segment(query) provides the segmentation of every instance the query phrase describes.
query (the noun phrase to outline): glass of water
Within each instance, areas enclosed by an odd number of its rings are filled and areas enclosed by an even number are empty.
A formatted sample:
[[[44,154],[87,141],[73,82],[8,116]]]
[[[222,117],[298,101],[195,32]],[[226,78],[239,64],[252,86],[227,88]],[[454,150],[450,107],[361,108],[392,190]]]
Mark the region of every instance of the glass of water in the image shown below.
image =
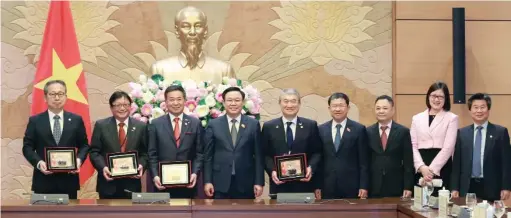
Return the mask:
[[[500,200],[494,202],[494,207],[495,217],[497,218],[501,218],[504,214],[506,211],[504,202]]]
[[[467,193],[466,198],[466,205],[472,210],[473,210],[477,203],[477,198],[475,193]]]

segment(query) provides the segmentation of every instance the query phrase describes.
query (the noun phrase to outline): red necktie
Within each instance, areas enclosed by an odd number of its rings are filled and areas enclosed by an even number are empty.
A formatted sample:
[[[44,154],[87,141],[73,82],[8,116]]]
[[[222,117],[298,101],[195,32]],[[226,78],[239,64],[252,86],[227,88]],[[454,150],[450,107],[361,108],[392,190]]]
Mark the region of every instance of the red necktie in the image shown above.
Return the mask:
[[[179,117],[175,117],[174,120],[175,125],[174,130],[174,136],[176,141],[176,145],[178,149],[179,148],[180,142],[180,131],[179,122],[180,118]]]
[[[388,138],[386,131],[386,129],[389,127],[387,126],[382,126],[380,127],[382,131],[381,137],[381,141],[383,148],[383,150],[387,150],[386,149]]]
[[[124,125],[126,124],[122,123],[117,124],[119,125],[119,141],[121,148],[121,152],[125,152],[126,148],[126,133],[123,127],[124,127]]]

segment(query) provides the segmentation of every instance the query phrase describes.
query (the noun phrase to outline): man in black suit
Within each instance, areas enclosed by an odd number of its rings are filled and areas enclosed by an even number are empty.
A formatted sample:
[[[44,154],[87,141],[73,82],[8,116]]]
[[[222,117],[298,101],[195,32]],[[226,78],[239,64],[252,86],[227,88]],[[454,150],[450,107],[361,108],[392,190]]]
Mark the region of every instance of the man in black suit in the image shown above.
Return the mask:
[[[371,161],[370,174],[371,182],[369,192],[370,196],[375,198],[388,197],[400,197],[409,198],[411,197],[414,180],[413,155],[411,141],[410,130],[392,120],[394,115],[394,101],[390,96],[382,95],[377,98],[375,102],[375,110],[376,118],[378,122],[367,128],[367,131]]]
[[[125,92],[121,91],[116,91],[111,96],[109,100],[110,109],[113,116],[96,121],[92,136],[90,152],[91,162],[98,172],[96,191],[98,192],[101,199],[131,199],[131,192],[141,192],[141,183],[140,179],[147,165],[147,124],[129,117],[132,100],[130,96]],[[106,158],[109,153],[115,153],[128,152],[135,151],[138,153],[138,175],[127,178],[112,178]]]
[[[319,194],[326,199],[349,198],[367,198],[369,185],[369,156],[367,142],[367,135],[365,127],[361,124],[347,118],[349,107],[349,99],[347,95],[343,93],[334,93],[329,97],[328,102],[330,112],[333,119],[322,124],[319,128],[320,136],[323,142],[323,157],[322,188]]]
[[[80,188],[78,173],[82,162],[86,159],[88,151],[88,141],[85,126],[81,116],[63,110],[67,97],[67,90],[65,82],[61,80],[51,80],[46,83],[44,87],[45,100],[47,104],[48,110],[29,118],[23,141],[23,146],[22,150],[24,156],[34,168],[32,182],[32,189],[34,193],[49,194],[68,194],[70,199],[77,199],[77,192]],[[60,147],[74,147],[78,148],[76,163],[78,170],[68,173],[55,173],[48,171],[48,167],[45,161],[45,147]]]
[[[204,188],[206,195],[218,199],[252,199],[261,195],[263,190],[264,182],[264,171],[263,156],[260,141],[260,126],[259,121],[250,117],[241,114],[246,94],[237,87],[229,87],[223,91],[222,96],[226,113],[226,115],[220,117],[209,121],[205,135]]]
[[[300,96],[296,89],[284,89],[279,99],[279,102],[283,116],[264,123],[262,133],[262,143],[264,151],[266,172],[271,179],[270,192],[270,197],[275,198],[277,193],[287,193],[312,192],[319,187],[317,183],[309,182],[319,166],[321,158],[321,141],[319,137],[318,125],[316,121],[297,116],[300,108]],[[298,181],[280,181],[277,175],[276,167],[274,161],[274,156],[279,156],[292,154],[305,153],[307,158],[306,177]]]
[[[203,155],[203,138],[201,122],[199,119],[187,115],[183,113],[186,94],[182,86],[176,85],[171,85],[164,91],[165,99],[168,115],[162,116],[153,120],[149,127],[149,159],[151,172],[155,186],[159,190],[163,192],[169,192],[172,198],[193,198],[195,194],[195,185],[197,180],[197,176],[202,167]],[[167,188],[161,184],[161,179],[159,175],[159,162],[168,162],[170,161],[190,161],[192,165],[192,173],[190,176],[190,184],[186,187],[171,187]]]
[[[478,198],[491,201],[500,199],[505,200],[509,198],[511,187],[511,151],[510,140],[507,128],[488,122],[489,113],[492,105],[490,96],[482,93],[476,93],[468,99],[468,106],[474,124],[462,128],[458,131],[453,160],[453,168],[451,176],[451,187],[453,197],[464,197],[468,193],[475,193]]]

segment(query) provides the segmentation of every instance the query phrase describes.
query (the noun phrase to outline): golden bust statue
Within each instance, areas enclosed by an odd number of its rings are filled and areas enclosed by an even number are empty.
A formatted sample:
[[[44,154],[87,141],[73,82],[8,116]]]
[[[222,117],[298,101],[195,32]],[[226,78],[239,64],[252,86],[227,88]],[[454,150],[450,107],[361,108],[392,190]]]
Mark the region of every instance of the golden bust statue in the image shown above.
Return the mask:
[[[158,61],[151,66],[151,74],[161,74],[165,79],[170,81],[191,79],[197,82],[204,81],[210,81],[214,84],[220,84],[224,76],[235,78],[235,74],[230,64],[207,56],[203,51],[202,47],[207,35],[208,29],[206,15],[200,9],[193,7],[187,7],[180,10],[175,17],[175,33],[181,44],[180,55]]]

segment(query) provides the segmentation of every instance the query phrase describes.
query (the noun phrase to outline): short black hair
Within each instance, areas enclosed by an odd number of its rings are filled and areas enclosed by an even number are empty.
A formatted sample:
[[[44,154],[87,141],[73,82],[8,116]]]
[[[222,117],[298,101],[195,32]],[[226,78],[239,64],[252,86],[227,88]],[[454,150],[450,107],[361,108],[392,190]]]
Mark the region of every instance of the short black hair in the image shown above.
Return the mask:
[[[110,96],[109,103],[110,107],[113,107],[113,101],[114,103],[117,99],[124,98],[128,99],[129,103],[130,101],[130,106],[133,102],[131,98],[128,93],[127,93],[123,91],[116,91]]]
[[[43,89],[45,95],[49,94],[48,93],[49,86],[55,84],[59,84],[63,86],[66,93],[67,93],[67,88],[66,83],[62,80],[49,80],[45,85]]]
[[[467,103],[469,111],[470,109],[471,111],[471,107],[473,103],[473,101],[478,100],[485,100],[489,111],[491,108],[492,102],[491,98],[488,94],[482,93],[475,93],[468,99],[468,103]]]
[[[226,89],[222,92],[222,100],[223,98],[225,102],[225,97],[227,93],[232,92],[239,92],[241,94],[242,98],[242,100],[245,100],[245,93],[238,87],[230,87]]]
[[[444,95],[444,104],[443,109],[446,111],[450,111],[451,107],[450,97],[450,93],[448,87],[446,83],[440,81],[432,84],[429,88],[427,92],[426,99],[426,104],[429,110],[431,107],[429,100],[431,93],[439,89],[443,91]]]
[[[375,105],[379,100],[386,100],[392,105],[390,106],[394,106],[394,102],[393,98],[387,95],[381,95],[377,97],[375,101]]]
[[[183,87],[179,85],[172,85],[167,87],[164,93],[165,97],[165,101],[167,98],[167,94],[170,92],[176,91],[180,91],[183,95],[183,98],[186,99],[186,93]]]
[[[328,99],[328,106],[330,106],[331,102],[332,101],[338,99],[343,99],[345,100],[347,105],[349,105],[349,98],[345,93],[339,92],[335,92],[337,93],[333,93]]]

